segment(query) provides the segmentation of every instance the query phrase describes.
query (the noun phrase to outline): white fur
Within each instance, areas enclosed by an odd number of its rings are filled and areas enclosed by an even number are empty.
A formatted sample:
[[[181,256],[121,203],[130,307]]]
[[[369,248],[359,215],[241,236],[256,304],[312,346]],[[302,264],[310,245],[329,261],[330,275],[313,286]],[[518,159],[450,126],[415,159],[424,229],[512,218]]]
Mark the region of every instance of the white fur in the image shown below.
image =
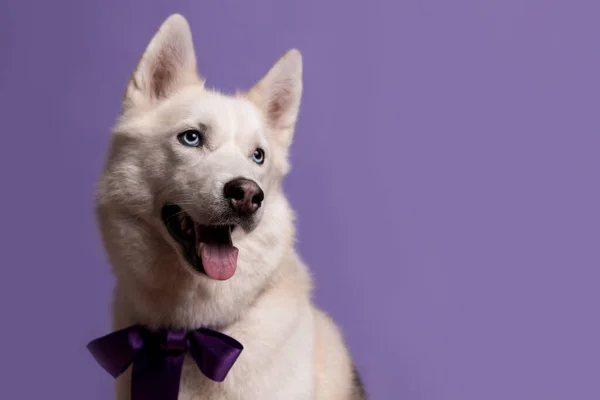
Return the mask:
[[[342,337],[334,323],[311,303],[311,280],[309,272],[294,250],[293,214],[281,188],[282,180],[289,170],[287,155],[299,109],[302,86],[302,63],[299,51],[291,50],[247,93],[228,96],[206,89],[196,70],[196,59],[189,26],[181,15],[173,15],[166,20],[148,46],[129,82],[123,102],[123,111],[115,127],[106,167],[99,185],[98,218],[103,240],[117,280],[113,308],[115,330],[137,323],[153,327],[199,328],[209,326],[235,338],[246,347],[224,382],[216,383],[205,378],[190,360],[185,361],[179,400],[204,399],[361,399],[352,379],[352,363]],[[231,237],[239,252],[237,270],[228,281],[217,281],[191,271],[160,219],[160,209],[167,202],[178,204],[197,221],[207,224],[216,222],[220,216],[223,186],[228,180],[240,176],[256,181],[265,193],[263,205],[258,211],[256,228],[247,232],[237,228]],[[182,146],[176,139],[178,133],[195,128],[200,124],[209,126],[206,143],[201,149]],[[118,400],[129,399],[129,372],[117,380]],[[257,147],[264,149],[266,156],[263,166],[252,162],[251,157]]]

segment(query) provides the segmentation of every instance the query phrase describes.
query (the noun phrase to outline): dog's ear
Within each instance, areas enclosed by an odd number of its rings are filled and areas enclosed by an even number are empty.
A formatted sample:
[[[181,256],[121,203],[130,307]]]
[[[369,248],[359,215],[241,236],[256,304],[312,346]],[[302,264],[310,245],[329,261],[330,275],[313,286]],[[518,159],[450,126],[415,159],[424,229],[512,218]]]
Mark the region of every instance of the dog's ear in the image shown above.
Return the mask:
[[[186,19],[178,14],[173,14],[165,20],[148,45],[139,61],[133,74],[130,79],[125,93],[124,104],[125,109],[130,106],[145,105],[167,97],[185,85],[196,82],[201,82],[196,70],[196,59],[190,27]]]
[[[276,140],[284,146],[290,146],[299,109],[302,91],[302,56],[298,50],[292,49],[282,56],[260,81],[249,91],[248,96],[263,112],[270,128],[276,136]]]

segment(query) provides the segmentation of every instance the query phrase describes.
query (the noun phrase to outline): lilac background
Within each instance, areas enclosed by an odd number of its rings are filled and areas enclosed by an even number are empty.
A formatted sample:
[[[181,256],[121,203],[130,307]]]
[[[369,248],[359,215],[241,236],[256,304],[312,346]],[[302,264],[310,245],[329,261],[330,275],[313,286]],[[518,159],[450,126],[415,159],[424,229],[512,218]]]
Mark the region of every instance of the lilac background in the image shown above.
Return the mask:
[[[317,275],[317,301],[341,323],[373,399],[432,400],[600,399],[600,326],[598,313],[600,268],[600,153],[600,4],[595,0],[496,0],[292,1],[6,0],[0,1],[0,79],[2,216],[2,266],[0,274],[0,399],[112,399],[112,381],[83,350],[86,341],[109,330],[108,310],[113,282],[97,235],[91,200],[125,82],[159,23],[172,12],[182,12],[191,20],[201,69],[212,85],[230,91],[251,86],[286,49],[296,45],[305,55],[305,96],[293,154],[294,169],[286,187],[299,214],[300,250]]]

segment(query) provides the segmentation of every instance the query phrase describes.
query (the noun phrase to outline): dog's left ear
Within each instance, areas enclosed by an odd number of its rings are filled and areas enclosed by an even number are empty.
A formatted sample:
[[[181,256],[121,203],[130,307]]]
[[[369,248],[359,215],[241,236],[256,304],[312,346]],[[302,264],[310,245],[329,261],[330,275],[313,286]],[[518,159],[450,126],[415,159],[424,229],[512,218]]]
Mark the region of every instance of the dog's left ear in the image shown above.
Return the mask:
[[[173,14],[164,21],[148,45],[129,81],[124,100],[124,108],[126,109],[131,106],[142,106],[154,103],[168,97],[187,84],[201,82],[196,70],[196,59],[190,27],[186,19],[178,14]]]
[[[292,49],[286,53],[248,93],[249,99],[257,105],[263,112],[269,127],[273,132],[278,142],[286,147],[291,144],[293,133],[299,110],[302,91],[302,56],[298,50]]]

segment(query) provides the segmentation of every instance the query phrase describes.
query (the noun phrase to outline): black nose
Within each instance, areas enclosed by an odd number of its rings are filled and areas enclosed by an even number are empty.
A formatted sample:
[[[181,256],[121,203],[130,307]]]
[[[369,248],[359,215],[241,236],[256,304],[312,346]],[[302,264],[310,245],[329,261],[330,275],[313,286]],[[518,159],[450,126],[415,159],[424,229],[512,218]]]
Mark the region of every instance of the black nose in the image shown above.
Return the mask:
[[[264,193],[255,181],[243,178],[236,178],[226,183],[224,187],[224,195],[226,199],[228,199],[232,208],[241,215],[246,216],[250,215],[256,212],[264,199]]]

